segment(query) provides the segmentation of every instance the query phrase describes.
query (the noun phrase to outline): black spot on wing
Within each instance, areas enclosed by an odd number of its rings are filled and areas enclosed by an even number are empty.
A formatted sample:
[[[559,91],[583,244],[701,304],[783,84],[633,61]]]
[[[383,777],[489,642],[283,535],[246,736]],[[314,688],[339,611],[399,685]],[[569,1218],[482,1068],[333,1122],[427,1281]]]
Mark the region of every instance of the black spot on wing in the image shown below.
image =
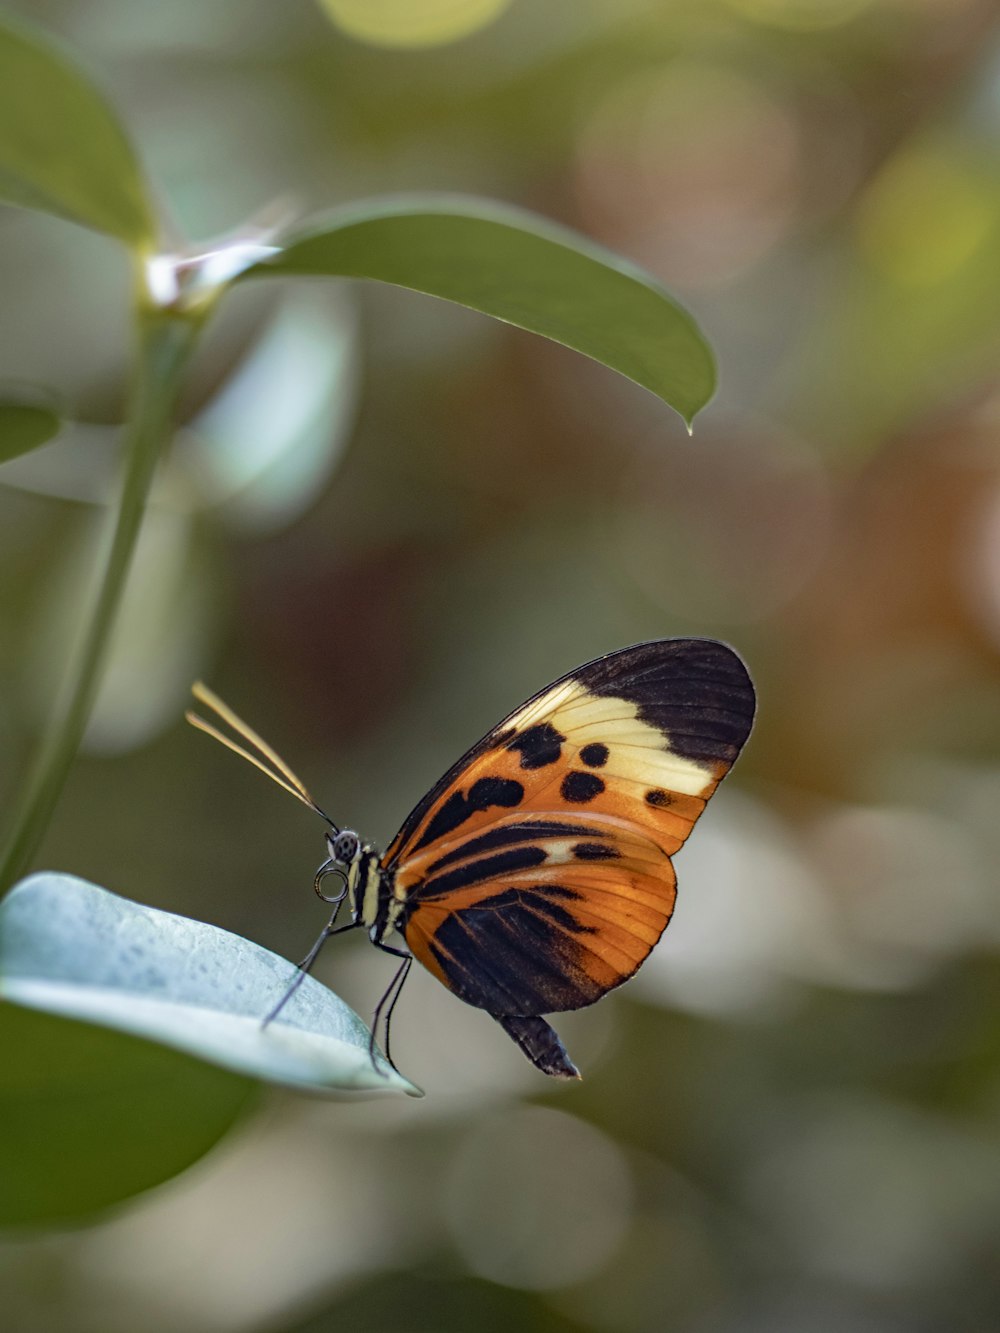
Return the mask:
[[[606,789],[602,779],[591,773],[573,771],[566,775],[561,785],[560,790],[563,799],[571,803],[587,803]]]
[[[584,764],[590,767],[602,767],[606,764],[609,754],[608,746],[600,743],[590,743],[581,749],[579,757]]]
[[[673,753],[694,761],[733,763],[751,730],[755,709],[755,691],[746,668],[737,654],[724,643],[707,639],[674,639],[641,644],[605,656],[581,667],[574,675],[591,692],[601,696],[622,698],[635,705],[641,720],[662,730]]]
[[[658,808],[664,808],[668,807],[673,803],[673,799],[670,793],[662,789],[649,789],[645,795],[645,800],[648,805]]]
[[[549,722],[542,722],[516,734],[506,745],[506,749],[520,753],[520,764],[522,769],[536,769],[548,766],[558,761],[565,738]]]
[[[520,803],[524,794],[524,786],[515,780],[498,777],[486,777],[478,780],[473,784],[467,796],[461,792],[454,792],[441,806],[430,821],[416,845],[417,850],[458,829],[474,813],[484,811],[494,806],[510,808]]]
[[[472,810],[483,810],[492,806],[511,807],[516,806],[524,796],[524,786],[515,780],[497,777],[486,777],[476,781],[470,790],[469,801]]]

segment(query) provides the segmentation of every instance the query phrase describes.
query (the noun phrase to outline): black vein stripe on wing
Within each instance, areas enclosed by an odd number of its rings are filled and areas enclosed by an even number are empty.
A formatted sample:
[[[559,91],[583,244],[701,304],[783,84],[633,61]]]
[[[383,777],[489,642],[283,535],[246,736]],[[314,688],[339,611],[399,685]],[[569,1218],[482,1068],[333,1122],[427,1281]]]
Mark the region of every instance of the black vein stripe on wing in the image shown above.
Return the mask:
[[[540,838],[565,837],[601,837],[601,829],[583,827],[574,822],[546,819],[531,819],[497,826],[486,833],[467,840],[435,860],[426,870],[429,879],[441,870],[460,861],[469,860],[503,848],[508,848],[518,844],[535,842]]]
[[[541,908],[536,896],[539,890],[531,889],[531,903],[508,901],[502,909],[465,908],[444,918],[431,941],[431,950],[452,989],[462,1000],[493,1013],[555,1013],[565,1009],[579,1009],[600,999],[609,987],[592,979],[584,965],[583,954],[592,954],[604,969],[613,968],[619,981],[635,972],[636,961],[602,938],[586,938],[596,929],[572,915],[572,933]]]
[[[540,894],[532,894],[532,905],[524,904],[515,888],[443,918],[430,947],[453,990],[462,999],[492,1013],[546,1013],[580,1004],[579,995],[589,989],[589,979],[577,960],[577,950],[571,935],[549,910],[544,910]],[[549,909],[558,905],[549,900]]]
[[[578,895],[562,886],[538,885],[527,890],[508,889],[444,917],[429,946],[452,988],[461,999],[495,1013],[530,1015],[580,1007],[593,1001],[600,993],[580,962],[581,938],[592,930],[579,922],[563,902],[571,902]]]
[[[642,940],[651,949],[665,929],[664,913],[649,904],[645,912],[642,904],[603,894],[589,886],[587,892],[574,907],[573,913],[578,931],[586,932],[595,938],[584,942],[591,952],[618,966],[626,966],[633,956],[614,942],[618,934],[623,931]]]
[[[411,900],[423,902],[443,898],[455,892],[489,880],[501,881],[513,873],[549,864],[564,864],[576,861],[612,860],[621,856],[608,829],[597,824],[566,820],[537,819],[500,826],[447,852],[428,867],[420,883],[410,891]]]
[[[422,901],[442,897],[486,880],[497,878],[509,873],[537,867],[546,861],[548,855],[543,847],[533,843],[508,848],[490,855],[481,856],[427,878],[420,887],[419,896]]]
[[[493,1012],[540,1013],[586,1006],[633,974],[661,935],[672,913],[675,883],[669,863],[661,858],[657,880],[640,870],[627,872],[624,881],[604,863],[555,864],[542,871],[523,871],[516,875],[518,883],[499,886],[494,893],[476,897],[476,890],[429,902],[418,897],[414,917],[404,930],[417,957],[431,956],[429,964],[462,999]]]

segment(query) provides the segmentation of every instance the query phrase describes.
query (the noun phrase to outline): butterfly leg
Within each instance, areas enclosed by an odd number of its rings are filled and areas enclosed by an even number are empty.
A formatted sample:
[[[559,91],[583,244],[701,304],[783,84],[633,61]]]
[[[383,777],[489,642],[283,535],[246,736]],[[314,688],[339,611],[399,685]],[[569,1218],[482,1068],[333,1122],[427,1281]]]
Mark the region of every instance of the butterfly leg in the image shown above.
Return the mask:
[[[383,1010],[385,1010],[385,1056],[390,1066],[398,1073],[399,1071],[392,1060],[390,1050],[390,1024],[392,1014],[413,961],[413,956],[406,952],[378,942],[377,947],[384,952],[403,960],[375,1009],[373,1016],[370,1038],[370,1055],[373,1066],[377,1069],[375,1057],[375,1048],[377,1029]]]
[[[266,1028],[277,1016],[296,992],[308,974],[327,939],[334,935],[357,928],[358,923],[354,922],[335,928],[335,923],[340,907],[345,895],[341,894],[338,898],[330,900],[335,904],[334,910],[327,924],[304,959],[299,963],[296,975],[278,1002],[262,1021],[261,1028]]]

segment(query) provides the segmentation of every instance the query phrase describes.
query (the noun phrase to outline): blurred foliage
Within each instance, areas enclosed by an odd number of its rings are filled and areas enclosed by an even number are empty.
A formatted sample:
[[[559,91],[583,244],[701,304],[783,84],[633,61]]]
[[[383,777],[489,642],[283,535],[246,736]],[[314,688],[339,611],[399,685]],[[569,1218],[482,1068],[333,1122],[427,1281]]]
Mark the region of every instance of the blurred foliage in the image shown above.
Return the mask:
[[[0,1224],[6,1229],[75,1222],[167,1179],[197,1160],[227,1132],[255,1100],[256,1087],[248,1078],[238,1079],[193,1057],[105,1029],[57,1019],[6,1003],[0,1009],[0,1038],[4,1052],[0,1122],[6,1163],[0,1188]]]
[[[203,674],[291,760],[327,809],[384,843],[422,792],[478,734],[548,679],[594,654],[646,636],[702,632],[729,638],[750,662],[762,698],[759,725],[746,754],[678,862],[680,900],[672,926],[634,983],[564,1025],[585,1082],[550,1088],[487,1021],[423,975],[412,978],[394,1024],[394,1053],[427,1099],[333,1107],[278,1095],[182,1177],[83,1231],[11,1236],[0,1249],[6,1318],[25,1331],[523,1328],[608,1331],[992,1333],[999,1303],[1000,841],[1000,481],[996,298],[1000,29],[990,0],[594,0],[513,4],[465,39],[421,48],[356,41],[312,4],[28,0],[11,8],[44,24],[96,70],[189,235],[218,233],[290,189],[303,211],[370,194],[429,189],[489,195],[540,211],[595,238],[662,278],[713,335],[722,387],[691,440],[655,399],[562,349],[417,295],[365,288],[356,329],[346,314],[356,411],[318,392],[302,428],[335,441],[331,465],[269,475],[290,503],[236,515],[223,500],[226,459],[261,407],[220,419],[216,404],[283,315],[276,284],[242,284],[210,334],[182,405],[185,424],[155,497],[158,511],[192,514],[169,559],[206,593],[200,609],[164,593],[163,621],[191,646],[178,673]],[[45,862],[300,956],[322,923],[308,890],[322,839],[296,804],[180,727],[168,701],[100,733],[75,770],[44,849]],[[57,386],[78,426],[6,467],[0,502],[0,775],[7,791],[21,773],[39,666],[23,657],[56,576],[106,496],[125,381],[122,261],[105,239],[9,210],[2,217],[4,380]],[[350,936],[322,959],[320,975],[366,1014],[392,969]],[[256,446],[305,391],[277,340],[274,398]],[[137,628],[118,679],[148,680]],[[304,316],[298,340],[327,345]]]
[[[38,873],[21,882],[0,903],[0,993],[6,1014],[15,1005],[77,1021],[61,1041],[70,1046],[80,1023],[98,1024],[131,1038],[140,1036],[229,1071],[230,1081],[218,1078],[218,1098],[227,1109],[244,1101],[249,1077],[315,1094],[338,1095],[354,1091],[421,1094],[377,1055],[374,1065],[368,1026],[334,994],[281,959],[246,940],[209,925],[144,907],[70,876]],[[7,1176],[14,1198],[0,1198],[0,1225],[62,1220],[70,1212],[93,1211],[174,1175],[191,1158],[166,1151],[137,1175],[128,1154],[123,1168],[106,1137],[99,1170],[93,1150],[80,1152],[78,1108],[65,1092],[73,1083],[64,1065],[80,1068],[80,1058],[66,1059],[57,1034],[54,1048],[42,1037],[26,1066],[13,1041],[11,1077],[18,1113],[7,1120],[4,1143],[19,1166]],[[92,1067],[88,1077],[92,1098],[117,1101],[133,1076],[130,1065],[137,1042],[120,1041],[121,1069],[114,1066],[115,1041],[107,1042],[108,1057]],[[51,1101],[43,1136],[48,1174],[74,1196],[71,1209],[55,1190],[35,1191],[39,1134],[33,1108],[41,1108],[54,1081],[62,1094]],[[198,1116],[189,1110],[177,1124],[185,1147],[197,1136]],[[213,1128],[218,1112],[210,1100],[200,1110]],[[274,1019],[264,1028],[260,1020],[274,1008]],[[205,1149],[214,1141],[209,1131],[202,1131]],[[26,1020],[11,1018],[15,1035]]]
[[[0,461],[4,462],[29,452],[52,439],[59,431],[61,424],[58,413],[40,403],[11,401],[0,402]]]
[[[155,236],[155,225],[138,164],[115,118],[81,73],[53,47],[38,45],[37,37],[6,25],[0,33],[0,179],[0,200],[56,214],[138,245],[149,245]],[[72,151],[67,152],[66,130],[73,134]]]
[[[10,21],[0,24],[0,164],[0,199],[109,231],[129,245],[134,272],[132,385],[123,427],[121,479],[114,509],[107,495],[108,536],[89,576],[93,584],[53,655],[64,661],[47,720],[13,809],[0,860],[0,887],[13,886],[33,861],[89,722],[98,692],[118,682],[104,671],[113,634],[121,642],[128,626],[119,612],[130,580],[134,589],[141,573],[132,570],[153,483],[177,424],[176,405],[184,373],[207,318],[236,278],[246,273],[374,278],[451,300],[569,345],[627,374],[677,408],[688,425],[715,390],[714,356],[691,317],[642,270],[531,213],[468,197],[413,195],[360,203],[285,241],[275,205],[228,236],[192,246],[166,221],[161,248],[154,247],[154,217],[123,131],[79,67],[65,59],[47,36]],[[302,443],[287,429],[280,438],[291,468],[274,459],[265,488],[280,491],[279,472],[292,472],[306,450],[315,455],[315,431]],[[222,435],[232,439],[238,424],[223,418],[247,411],[224,394]],[[16,430],[8,453],[22,453]],[[274,426],[264,452],[274,455]],[[8,426],[24,425],[8,411]]]

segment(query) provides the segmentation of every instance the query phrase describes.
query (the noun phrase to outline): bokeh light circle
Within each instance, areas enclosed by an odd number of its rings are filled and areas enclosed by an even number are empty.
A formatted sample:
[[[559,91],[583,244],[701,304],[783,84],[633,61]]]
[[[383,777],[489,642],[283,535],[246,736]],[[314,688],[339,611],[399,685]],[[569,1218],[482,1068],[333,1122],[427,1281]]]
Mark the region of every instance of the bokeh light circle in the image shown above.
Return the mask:
[[[352,36],[375,45],[397,47],[419,47],[443,44],[464,38],[492,22],[508,7],[510,0],[422,0],[418,5],[411,0],[319,0],[321,7],[339,28]]]
[[[733,625],[760,621],[791,601],[818,567],[830,541],[832,514],[831,485],[821,462],[806,441],[788,435],[771,422],[720,418],[699,432],[697,449],[644,452],[623,478],[620,489],[616,549],[624,569],[651,602],[692,625]]]
[[[446,1215],[455,1245],[475,1273],[497,1283],[529,1290],[555,1289],[580,1281],[607,1262],[621,1243],[632,1217],[633,1197],[630,1171],[624,1155],[610,1137],[571,1115],[544,1108],[532,1106],[508,1109],[482,1122],[458,1147],[446,1186]]]
[[[799,123],[790,104],[751,72],[708,60],[676,60],[633,75],[598,102],[582,130],[578,147],[577,190],[586,227],[684,288],[724,284],[768,254],[793,224],[801,203],[803,162]]]
[[[994,187],[983,179],[976,163],[962,161],[946,143],[909,148],[888,162],[861,199],[858,215],[858,240],[866,259],[897,284],[910,288],[930,287],[953,278],[991,236],[995,216]]]

